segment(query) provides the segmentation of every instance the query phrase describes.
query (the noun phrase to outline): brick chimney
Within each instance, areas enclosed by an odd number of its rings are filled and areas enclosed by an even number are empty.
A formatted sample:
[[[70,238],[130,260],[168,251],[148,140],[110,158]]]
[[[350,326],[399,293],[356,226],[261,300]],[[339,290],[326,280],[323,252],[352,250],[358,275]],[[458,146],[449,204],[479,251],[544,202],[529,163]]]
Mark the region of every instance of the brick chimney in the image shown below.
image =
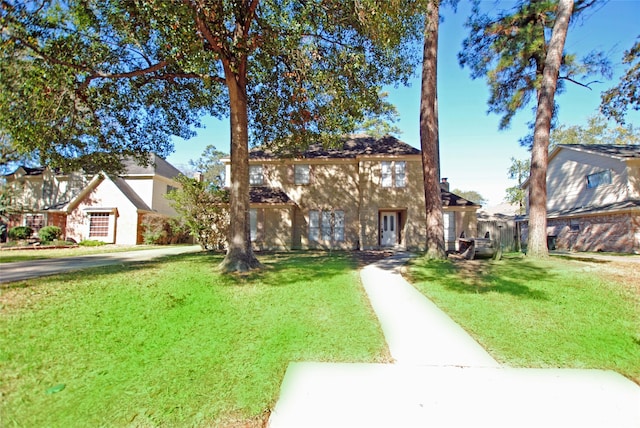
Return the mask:
[[[448,179],[447,177],[441,179],[440,186],[442,190],[449,192],[450,190]]]

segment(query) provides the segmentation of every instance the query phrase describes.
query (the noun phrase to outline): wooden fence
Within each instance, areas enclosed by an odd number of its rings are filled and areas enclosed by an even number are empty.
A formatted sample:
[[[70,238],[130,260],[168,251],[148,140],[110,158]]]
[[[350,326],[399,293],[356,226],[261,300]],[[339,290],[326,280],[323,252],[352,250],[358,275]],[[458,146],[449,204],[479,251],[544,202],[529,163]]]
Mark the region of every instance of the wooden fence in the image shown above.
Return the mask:
[[[478,230],[478,237],[484,237],[488,231],[489,235],[492,240],[499,241],[503,251],[520,251],[519,238],[519,234],[516,225],[514,221],[496,220],[479,220],[477,224]]]

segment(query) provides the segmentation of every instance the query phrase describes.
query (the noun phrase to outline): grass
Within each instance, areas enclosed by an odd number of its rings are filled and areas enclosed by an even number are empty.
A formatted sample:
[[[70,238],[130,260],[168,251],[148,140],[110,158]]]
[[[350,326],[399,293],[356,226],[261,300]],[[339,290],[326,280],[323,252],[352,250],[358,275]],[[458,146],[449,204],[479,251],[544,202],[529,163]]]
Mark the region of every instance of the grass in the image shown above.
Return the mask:
[[[105,246],[87,247],[79,246],[66,248],[44,249],[10,249],[0,250],[0,264],[5,263],[30,261],[44,259],[71,257],[95,254],[119,252],[145,250],[155,248],[159,248],[159,246],[147,245],[126,246],[112,245],[103,245]]]
[[[246,276],[222,276],[213,269],[222,258],[202,253],[169,257],[146,263],[102,268],[2,286],[0,297],[0,426],[218,426],[240,420],[261,421],[275,403],[285,370],[290,361],[380,362],[389,358],[384,338],[363,291],[352,258],[347,254],[304,253],[261,257],[268,269]]]
[[[640,384],[640,271],[628,267],[622,272],[622,265],[558,259],[537,261],[511,256],[497,262],[491,260],[430,262],[420,259],[413,262],[409,274],[415,286],[444,310],[468,331],[501,363],[517,367],[552,367],[609,369],[619,372]]]

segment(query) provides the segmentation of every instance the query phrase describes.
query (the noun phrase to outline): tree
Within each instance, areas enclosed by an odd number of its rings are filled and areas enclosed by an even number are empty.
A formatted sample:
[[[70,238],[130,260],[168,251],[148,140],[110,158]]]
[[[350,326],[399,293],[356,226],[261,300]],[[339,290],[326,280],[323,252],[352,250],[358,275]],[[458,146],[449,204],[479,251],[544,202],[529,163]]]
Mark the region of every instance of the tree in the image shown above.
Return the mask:
[[[61,164],[91,153],[91,160],[104,166],[111,153],[135,155],[150,151],[168,153],[170,135],[189,137],[201,114],[229,115],[231,130],[230,156],[231,160],[230,210],[231,214],[228,251],[221,268],[226,271],[245,271],[259,266],[249,239],[249,199],[248,154],[249,140],[269,143],[274,149],[302,148],[311,142],[331,143],[355,128],[356,124],[385,110],[379,92],[383,85],[407,81],[416,58],[408,40],[417,37],[418,31],[398,31],[415,27],[409,16],[391,13],[404,2],[379,0],[303,2],[291,0],[248,0],[209,2],[186,0],[175,2],[157,0],[88,2],[73,0],[63,3],[35,5],[2,0],[2,61],[0,94],[0,125],[23,147],[32,147],[44,159]]]
[[[196,160],[190,160],[189,165],[198,172],[202,174],[203,181],[215,188],[220,188],[224,186],[225,180],[225,166],[221,159],[227,157],[228,155],[218,150],[212,145],[208,145],[205,149],[200,158]]]
[[[220,250],[225,248],[229,224],[228,191],[213,188],[204,182],[181,175],[176,178],[182,187],[169,193],[166,197],[170,200],[172,205],[188,228],[192,236],[196,237],[202,248],[208,250]]]
[[[529,231],[527,252],[529,256],[536,258],[543,258],[548,256],[547,240],[546,195],[546,175],[548,163],[548,152],[551,124],[554,106],[554,97],[568,28],[574,4],[572,0],[560,0],[555,21],[544,64],[543,76],[539,92],[535,123],[533,147],[532,147],[529,195]]]
[[[625,124],[624,117],[629,106],[635,110],[640,110],[640,38],[632,48],[624,53],[623,63],[629,64],[629,68],[621,78],[619,84],[615,87],[610,89],[602,94],[601,109],[606,116],[614,119],[621,124]]]
[[[439,139],[437,102],[437,59],[439,24],[439,0],[428,0],[426,4],[423,49],[422,76],[420,107],[420,132],[426,215],[426,257],[432,259],[442,259],[446,258],[444,238],[444,223],[440,190]]]
[[[602,115],[594,115],[587,119],[587,126],[571,125],[561,125],[552,130],[550,138],[550,149],[559,144],[608,144],[623,145],[640,144],[640,131],[631,124],[617,124],[612,128],[610,127],[611,123]]]
[[[501,130],[508,128],[514,115],[537,98],[542,81],[545,60],[549,45],[547,38],[556,19],[558,1],[519,0],[513,9],[493,17],[481,11],[480,2],[475,0],[472,12],[466,24],[471,33],[463,42],[463,49],[457,56],[462,67],[469,67],[473,79],[486,77],[490,90],[489,108],[488,112],[502,115],[499,127]],[[593,82],[583,83],[579,81],[595,75],[611,76],[611,65],[603,52],[591,51],[579,61],[575,54],[564,53],[558,75],[557,93],[565,91],[565,82],[571,82],[587,88]],[[594,4],[596,0],[576,0],[574,15],[579,14]]]
[[[525,202],[526,194],[522,186],[523,184],[529,176],[530,172],[530,159],[520,160],[512,157],[511,160],[512,164],[508,171],[508,178],[517,180],[517,185],[506,189],[506,201],[512,204],[519,204],[518,214],[525,214]]]
[[[485,205],[487,201],[479,192],[471,190],[472,191],[466,191],[458,189],[455,189],[451,192],[471,202],[482,205]]]

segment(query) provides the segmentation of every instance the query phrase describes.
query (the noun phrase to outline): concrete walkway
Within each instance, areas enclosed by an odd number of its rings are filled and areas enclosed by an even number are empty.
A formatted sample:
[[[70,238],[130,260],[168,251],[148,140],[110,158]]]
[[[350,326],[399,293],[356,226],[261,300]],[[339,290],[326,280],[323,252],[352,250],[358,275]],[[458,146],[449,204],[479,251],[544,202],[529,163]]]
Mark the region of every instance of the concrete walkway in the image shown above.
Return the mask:
[[[409,254],[401,253],[366,267],[361,271],[361,278],[374,310],[379,318],[395,364],[339,364],[306,362],[292,363],[286,372],[279,399],[269,419],[269,428],[334,427],[462,427],[640,427],[640,387],[617,373],[598,370],[525,369],[503,368],[457,324],[403,279],[397,269],[408,260]]]
[[[131,262],[145,261],[164,256],[203,251],[199,245],[181,246],[170,246],[148,249],[122,252],[104,253],[62,258],[55,258],[22,262],[4,263],[0,264],[0,283],[5,283],[61,273],[95,267]]]

